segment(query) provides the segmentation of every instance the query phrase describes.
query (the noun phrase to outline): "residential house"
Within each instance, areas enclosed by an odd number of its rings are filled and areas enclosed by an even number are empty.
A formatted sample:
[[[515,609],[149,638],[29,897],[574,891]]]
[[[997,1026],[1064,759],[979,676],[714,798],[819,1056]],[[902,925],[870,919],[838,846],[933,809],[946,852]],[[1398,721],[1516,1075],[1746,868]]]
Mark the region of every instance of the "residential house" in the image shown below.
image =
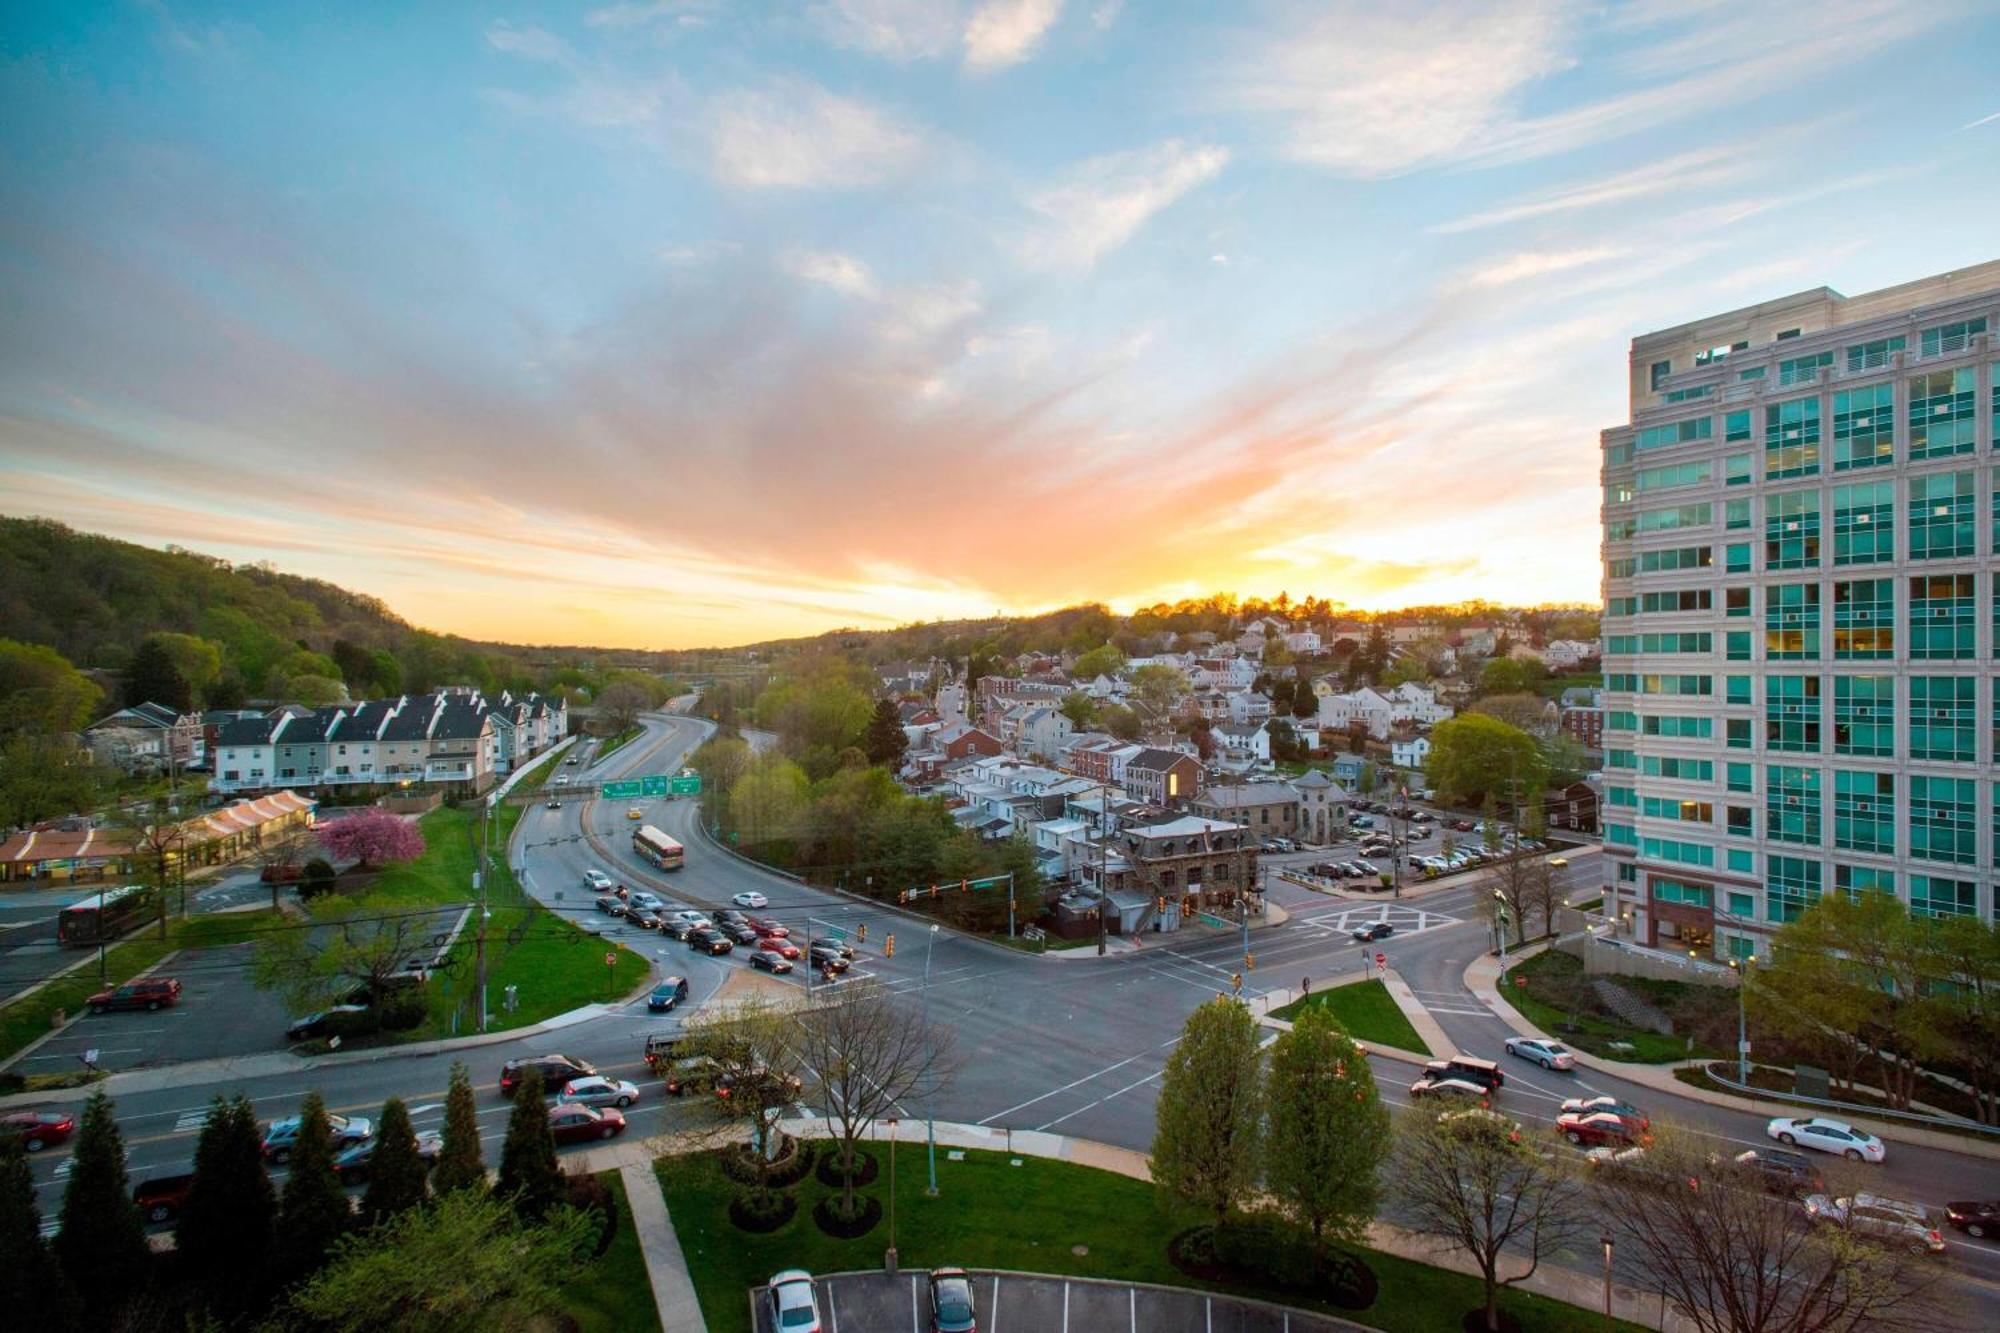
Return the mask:
[[[1162,748],[1147,748],[1124,762],[1121,783],[1135,799],[1166,808],[1177,808],[1200,794],[1204,775],[1201,763],[1193,756],[1181,751]]]
[[[1188,806],[1191,815],[1236,823],[1246,828],[1259,839],[1278,837],[1291,838],[1298,835],[1300,806],[1297,792],[1291,785],[1281,782],[1255,782],[1236,785],[1221,785],[1210,787]]]
[[[1559,726],[1562,732],[1574,738],[1583,749],[1593,755],[1601,752],[1605,717],[1605,711],[1601,705],[1562,706],[1559,719]]]
[[[1269,720],[1273,714],[1272,700],[1266,695],[1253,689],[1245,689],[1227,693],[1228,720],[1235,725],[1252,725]]]
[[[1145,752],[1146,747],[1104,735],[1072,746],[1069,751],[1068,760],[1071,770],[1079,776],[1101,783],[1119,785],[1124,782],[1127,765],[1131,759]]]
[[[182,713],[164,704],[142,703],[118,711],[87,726],[80,735],[95,761],[130,773],[146,769],[186,769],[200,766],[206,755],[206,741],[200,714]]]
[[[1430,737],[1419,734],[1412,737],[1393,740],[1390,746],[1390,758],[1393,765],[1403,770],[1421,770],[1432,747]]]
[[[1331,771],[1334,780],[1351,791],[1359,789],[1369,767],[1369,761],[1363,756],[1355,754],[1341,754],[1332,760]]]
[[[1270,736],[1268,724],[1261,723],[1253,725],[1226,724],[1213,728],[1212,734],[1228,758],[1239,761],[1269,762],[1271,758]]]
[[[1543,649],[1543,659],[1553,670],[1575,670],[1586,662],[1600,657],[1600,645],[1598,641],[1552,640]]]
[[[1030,709],[1019,725],[1017,748],[1022,754],[1051,761],[1061,753],[1068,739],[1076,731],[1073,722],[1060,708],[1041,706]]]
[[[1157,912],[1162,899],[1170,912],[1178,916],[1198,911],[1234,911],[1240,896],[1257,892],[1258,839],[1248,830],[1232,821],[1187,816],[1156,824],[1130,828],[1113,837],[1128,868],[1124,876],[1111,881],[1112,899],[1122,928],[1140,925],[1148,912]],[[1121,892],[1138,895],[1139,921],[1131,918],[1132,904],[1120,898]]]
[[[1283,642],[1288,650],[1297,655],[1315,655],[1323,651],[1323,642],[1318,632],[1308,629],[1288,631],[1283,636]]]
[[[980,728],[963,723],[941,729],[934,739],[934,743],[947,761],[961,759],[977,755],[995,756],[1001,754],[1005,748],[999,737]]]

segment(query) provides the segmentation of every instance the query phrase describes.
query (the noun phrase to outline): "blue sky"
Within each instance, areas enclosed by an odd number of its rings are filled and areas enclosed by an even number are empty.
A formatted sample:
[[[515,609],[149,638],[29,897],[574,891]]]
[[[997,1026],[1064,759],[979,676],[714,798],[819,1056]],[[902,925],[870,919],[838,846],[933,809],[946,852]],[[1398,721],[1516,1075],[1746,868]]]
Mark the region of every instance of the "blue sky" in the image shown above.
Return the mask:
[[[222,6],[152,3],[12,5],[0,33],[0,509],[317,574],[381,596],[420,624],[488,637],[669,647],[1097,599],[1123,606],[1207,591],[1314,593],[1365,607],[1480,596],[1519,601],[1595,598],[1597,429],[1624,419],[1624,349],[1632,334],[1824,283],[1854,293],[1994,257],[2000,233],[2000,11],[1981,3],[1164,3],[1030,0]]]

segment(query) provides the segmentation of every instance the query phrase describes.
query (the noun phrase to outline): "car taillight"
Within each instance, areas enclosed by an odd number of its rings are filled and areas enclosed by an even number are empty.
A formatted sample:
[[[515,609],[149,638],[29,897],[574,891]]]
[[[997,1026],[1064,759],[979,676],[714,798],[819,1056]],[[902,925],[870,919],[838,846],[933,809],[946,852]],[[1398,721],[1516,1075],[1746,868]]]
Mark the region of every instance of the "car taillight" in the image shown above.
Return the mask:
[[[1935,1245],[1943,1245],[1943,1239],[1939,1231],[1933,1229],[1927,1233],[1928,1240]]]

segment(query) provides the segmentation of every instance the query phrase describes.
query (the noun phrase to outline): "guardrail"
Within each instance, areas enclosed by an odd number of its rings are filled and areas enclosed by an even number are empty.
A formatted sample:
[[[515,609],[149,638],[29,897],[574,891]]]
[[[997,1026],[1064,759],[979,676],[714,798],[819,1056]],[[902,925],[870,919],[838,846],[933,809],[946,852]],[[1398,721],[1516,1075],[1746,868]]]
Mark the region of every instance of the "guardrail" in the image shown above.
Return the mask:
[[[1821,1098],[1757,1087],[1720,1074],[1715,1070],[1718,1063],[1726,1066],[1729,1062],[1708,1061],[1702,1064],[1704,1076],[1717,1084],[1748,1095],[1765,1098],[1776,1097],[1810,1106],[1827,1108],[1867,1117],[1891,1119],[1916,1125],[2000,1136],[2000,1126],[1985,1125],[1976,1121],[1954,1117],[1941,1117]]]

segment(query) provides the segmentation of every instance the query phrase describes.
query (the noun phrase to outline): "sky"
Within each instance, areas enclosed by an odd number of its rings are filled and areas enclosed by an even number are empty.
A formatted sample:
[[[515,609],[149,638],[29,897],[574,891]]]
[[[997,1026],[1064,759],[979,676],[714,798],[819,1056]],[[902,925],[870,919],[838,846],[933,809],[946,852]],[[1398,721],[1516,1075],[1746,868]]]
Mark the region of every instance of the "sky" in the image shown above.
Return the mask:
[[[1228,4],[1100,0],[628,0],[424,5],[15,1],[0,19],[0,510],[339,581],[434,629],[518,642],[678,648],[1102,600],[1120,609],[1204,593],[1317,595],[1367,609],[1455,600],[1595,601],[1598,587],[1597,431],[1626,419],[1626,348],[1634,334],[1824,284],[1852,294],[2000,256],[2000,9],[1986,0],[1508,0],[1235,0]]]

